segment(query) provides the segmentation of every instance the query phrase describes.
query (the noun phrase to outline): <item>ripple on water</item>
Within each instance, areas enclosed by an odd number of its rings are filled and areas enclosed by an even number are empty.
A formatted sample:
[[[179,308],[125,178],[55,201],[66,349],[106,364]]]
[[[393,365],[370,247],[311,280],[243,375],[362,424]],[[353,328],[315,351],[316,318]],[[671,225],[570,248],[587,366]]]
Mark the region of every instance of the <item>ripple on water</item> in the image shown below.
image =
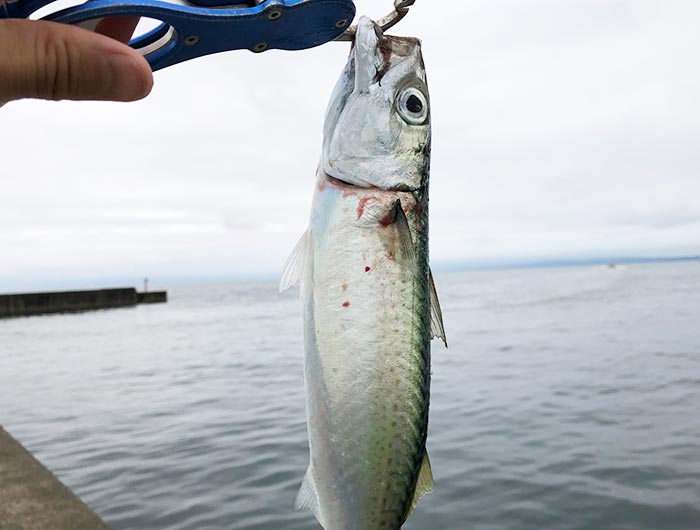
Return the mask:
[[[700,526],[700,378],[700,328],[690,324],[700,320],[700,277],[696,269],[677,265],[632,267],[613,276],[598,269],[582,269],[454,274],[438,277],[451,349],[435,346],[429,451],[437,484],[404,527],[408,530],[543,530],[698,530]],[[296,494],[308,463],[303,385],[300,307],[294,297],[279,297],[273,284],[228,285],[174,289],[167,307],[0,321],[0,421],[118,530],[309,530],[319,528],[309,514],[293,511]]]

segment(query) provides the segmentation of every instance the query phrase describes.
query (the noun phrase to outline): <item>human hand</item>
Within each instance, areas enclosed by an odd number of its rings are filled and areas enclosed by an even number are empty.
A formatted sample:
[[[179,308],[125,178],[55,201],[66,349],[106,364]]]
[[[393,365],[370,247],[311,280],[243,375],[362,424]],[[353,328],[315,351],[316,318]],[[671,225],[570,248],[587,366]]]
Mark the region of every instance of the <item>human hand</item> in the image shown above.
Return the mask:
[[[136,17],[113,17],[101,21],[95,32],[64,24],[40,21],[9,19],[0,21],[0,103],[23,98],[87,100],[131,101],[143,98],[150,92],[153,82],[151,69],[143,57],[125,44],[129,40],[138,21]]]

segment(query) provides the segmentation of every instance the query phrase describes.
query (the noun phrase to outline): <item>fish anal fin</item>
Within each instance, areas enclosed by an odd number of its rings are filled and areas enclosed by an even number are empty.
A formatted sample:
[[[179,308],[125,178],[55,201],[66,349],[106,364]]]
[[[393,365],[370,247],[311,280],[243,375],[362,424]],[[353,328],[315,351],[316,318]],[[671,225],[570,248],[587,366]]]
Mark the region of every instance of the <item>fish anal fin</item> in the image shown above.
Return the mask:
[[[433,478],[431,466],[428,454],[426,449],[419,473],[413,498],[407,514],[406,519],[410,516],[420,500],[423,496],[432,492],[433,490]]]
[[[320,523],[322,521],[321,517],[318,493],[314,478],[313,466],[310,465],[308,469],[296,498],[295,509],[299,511],[307,510],[312,512]]]
[[[447,348],[448,347],[441,308],[432,272],[431,270],[429,275],[430,293],[431,321],[431,336],[434,338],[438,338],[442,340]]]
[[[279,286],[279,292],[281,293],[300,283],[305,274],[310,262],[311,257],[310,254],[312,249],[311,242],[311,236],[310,229],[307,229],[302,236],[284,265],[283,272]]]

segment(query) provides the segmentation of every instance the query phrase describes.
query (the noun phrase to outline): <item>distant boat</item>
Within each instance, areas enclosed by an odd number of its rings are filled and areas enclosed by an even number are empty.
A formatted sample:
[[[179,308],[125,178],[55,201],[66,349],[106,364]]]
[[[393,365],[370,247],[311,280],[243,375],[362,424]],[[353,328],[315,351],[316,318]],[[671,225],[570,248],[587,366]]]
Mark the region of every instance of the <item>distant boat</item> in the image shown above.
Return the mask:
[[[603,270],[607,270],[618,271],[623,270],[627,268],[625,265],[621,265],[614,263],[609,263],[607,264],[599,265],[599,268]]]

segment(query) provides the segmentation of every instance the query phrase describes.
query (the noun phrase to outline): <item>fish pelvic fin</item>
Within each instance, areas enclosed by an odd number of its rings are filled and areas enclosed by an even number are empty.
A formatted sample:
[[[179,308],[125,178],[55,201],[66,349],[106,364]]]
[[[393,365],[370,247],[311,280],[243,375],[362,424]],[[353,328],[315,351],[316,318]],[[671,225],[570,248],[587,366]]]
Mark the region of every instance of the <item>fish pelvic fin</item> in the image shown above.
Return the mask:
[[[433,476],[430,462],[428,454],[426,449],[419,473],[413,498],[406,516],[406,520],[410,516],[420,500],[423,496],[432,492],[433,490]]]
[[[296,511],[302,511],[306,510],[311,511],[319,522],[322,521],[321,517],[318,493],[314,477],[313,467],[311,464],[308,469],[296,498],[295,507]]]
[[[432,272],[431,270],[429,274],[430,294],[431,320],[431,334],[432,338],[438,338],[442,340],[446,348],[448,347],[443,319],[442,312]]]
[[[312,245],[311,231],[309,227],[304,233],[290,255],[285,264],[279,286],[279,292],[281,293],[301,283],[310,265]]]

